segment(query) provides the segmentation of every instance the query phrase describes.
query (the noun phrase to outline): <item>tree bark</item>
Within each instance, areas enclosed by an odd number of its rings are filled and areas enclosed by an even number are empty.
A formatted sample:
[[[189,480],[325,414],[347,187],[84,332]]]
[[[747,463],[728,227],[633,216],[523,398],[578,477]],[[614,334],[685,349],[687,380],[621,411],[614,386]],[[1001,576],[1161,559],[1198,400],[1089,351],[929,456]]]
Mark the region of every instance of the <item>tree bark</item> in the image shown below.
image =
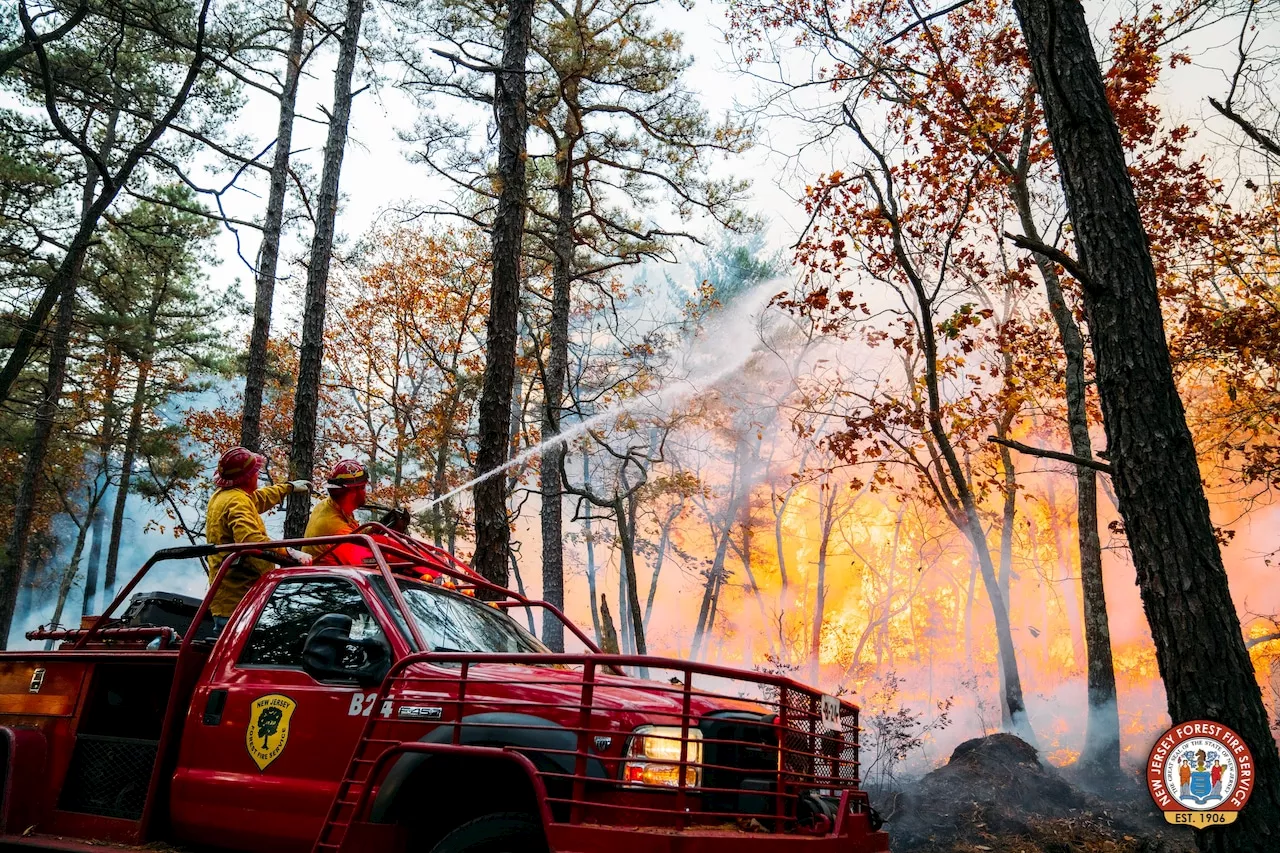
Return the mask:
[[[486,360],[478,415],[479,441],[475,466],[479,475],[504,465],[510,445],[509,423],[515,370],[520,291],[520,263],[526,211],[526,140],[528,125],[525,75],[533,15],[533,0],[508,0],[508,18],[505,30],[501,72],[495,76],[494,101],[498,127],[498,180],[500,192],[492,230],[492,289],[486,333]],[[495,476],[478,483],[474,489],[476,537],[475,569],[492,583],[506,585],[509,532],[504,478]]]
[[[333,247],[340,179],[353,97],[352,85],[365,0],[348,0],[334,83],[333,111],[327,134],[320,190],[316,204],[316,228],[310,251],[289,463],[290,479],[312,480],[313,474],[323,353],[328,278]],[[310,511],[310,499],[307,493],[293,493],[288,499],[285,522],[285,537],[300,537],[305,530]]]
[[[542,441],[546,441],[558,435],[568,366],[568,333],[571,293],[572,262],[574,249],[573,162],[576,133],[572,125],[574,114],[570,97],[566,91],[565,99],[569,106],[569,119],[557,158],[557,213],[553,246],[552,290],[548,353],[543,382]],[[567,448],[559,442],[548,445],[541,455],[541,525],[543,560],[542,572],[543,596],[549,603],[564,608],[563,491],[559,476]],[[548,611],[543,616],[543,642],[554,651],[563,651],[563,624]]]
[[[643,621],[640,608],[635,560],[633,531],[630,521],[630,513],[635,511],[635,499],[634,494],[629,498],[620,495],[615,502],[615,510],[622,549],[622,558],[621,563],[625,580],[629,618],[631,624],[630,637],[635,653],[639,655],[647,655],[647,649]]]
[[[602,651],[607,654],[619,654],[620,652],[617,633],[607,603],[605,596],[601,593],[599,604],[600,619],[603,627],[603,631],[599,644]]]
[[[1251,747],[1255,761],[1255,789],[1236,823],[1197,832],[1197,842],[1204,848],[1256,851],[1280,847],[1280,760],[1242,633],[1213,529],[1192,440],[1170,364],[1155,273],[1115,119],[1111,111],[1082,5],[1068,0],[1014,0],[1061,174],[1081,262],[1091,283],[1084,295],[1115,488],[1174,723],[1205,717],[1233,728]]]
[[[261,412],[264,390],[271,319],[288,180],[293,129],[309,3],[305,0],[294,0],[291,35],[286,59],[287,65],[284,87],[280,95],[279,116],[273,163],[269,179],[269,192],[257,267],[253,323],[247,360],[240,444],[256,452],[261,449]]]
[[[603,644],[602,620],[597,595],[594,541],[591,524],[592,520],[592,504],[587,500],[583,509],[583,533],[586,551],[586,570],[589,595],[591,602],[591,613],[597,645]],[[591,485],[589,456],[583,452],[583,479],[584,487],[589,490]]]
[[[81,608],[82,615],[92,615],[96,608],[96,597],[99,577],[102,566],[103,539],[106,534],[105,516],[100,505],[95,510],[91,520],[92,542],[90,549]],[[103,498],[107,493],[109,486],[104,484],[103,489]],[[104,470],[103,479],[107,476]]]

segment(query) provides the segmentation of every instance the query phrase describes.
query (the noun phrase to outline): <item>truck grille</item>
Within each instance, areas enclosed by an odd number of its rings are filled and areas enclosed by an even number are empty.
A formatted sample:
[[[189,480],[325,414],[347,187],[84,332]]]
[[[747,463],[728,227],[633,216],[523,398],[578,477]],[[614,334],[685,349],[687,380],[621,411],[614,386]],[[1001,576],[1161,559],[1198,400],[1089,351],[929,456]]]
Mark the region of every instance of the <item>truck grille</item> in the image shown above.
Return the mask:
[[[817,782],[823,789],[856,785],[859,779],[858,730],[857,708],[847,705],[841,706],[841,732],[823,732],[820,720],[819,697],[811,692],[783,689],[780,702],[786,722],[783,734],[783,771],[792,776]]]
[[[704,718],[698,727],[703,733],[703,772],[704,804],[710,811],[752,815],[767,815],[776,813],[772,795],[776,790],[778,767],[777,738],[768,718],[752,714],[725,713]]]

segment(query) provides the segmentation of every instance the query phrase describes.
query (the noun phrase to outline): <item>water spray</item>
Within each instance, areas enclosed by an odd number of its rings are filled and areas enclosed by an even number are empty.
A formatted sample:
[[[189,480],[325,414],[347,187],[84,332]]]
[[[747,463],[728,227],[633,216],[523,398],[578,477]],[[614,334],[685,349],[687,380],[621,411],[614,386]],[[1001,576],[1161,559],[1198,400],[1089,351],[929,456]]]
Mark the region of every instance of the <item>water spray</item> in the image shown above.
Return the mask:
[[[772,294],[776,291],[775,282],[767,282],[751,293],[741,296],[730,311],[716,325],[716,329],[706,333],[701,343],[707,344],[712,340],[729,342],[730,346],[710,351],[695,338],[683,349],[685,363],[692,360],[702,364],[717,364],[718,368],[706,376],[687,377],[674,384],[660,390],[652,397],[639,397],[615,409],[599,413],[576,423],[552,437],[524,450],[501,465],[491,469],[428,503],[424,511],[452,498],[465,491],[520,464],[558,444],[565,444],[585,434],[596,426],[649,405],[658,410],[665,411],[694,396],[707,386],[711,386],[742,369],[758,351],[758,347],[731,346],[744,340],[745,329],[737,328],[752,320],[767,305]]]

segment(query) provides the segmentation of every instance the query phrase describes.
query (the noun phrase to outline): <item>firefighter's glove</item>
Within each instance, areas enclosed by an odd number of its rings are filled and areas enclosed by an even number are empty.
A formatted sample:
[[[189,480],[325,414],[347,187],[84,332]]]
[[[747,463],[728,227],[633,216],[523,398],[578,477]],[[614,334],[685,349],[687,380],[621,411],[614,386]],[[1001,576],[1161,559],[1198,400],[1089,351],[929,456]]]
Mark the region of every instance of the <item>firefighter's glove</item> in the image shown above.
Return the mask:
[[[311,565],[313,561],[312,556],[300,550],[290,548],[286,550],[288,554],[298,565],[304,566]]]
[[[296,480],[289,483],[293,493],[308,494],[311,489],[311,483],[307,480]]]

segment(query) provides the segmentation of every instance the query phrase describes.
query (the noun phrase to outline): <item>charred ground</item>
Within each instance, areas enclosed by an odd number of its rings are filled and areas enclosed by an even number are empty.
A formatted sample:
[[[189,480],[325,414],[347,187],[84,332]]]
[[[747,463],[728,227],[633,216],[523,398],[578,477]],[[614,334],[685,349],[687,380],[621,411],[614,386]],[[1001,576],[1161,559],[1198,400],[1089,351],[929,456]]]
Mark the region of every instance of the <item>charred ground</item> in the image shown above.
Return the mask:
[[[886,818],[895,853],[993,851],[997,853],[1182,853],[1195,850],[1193,834],[1167,825],[1156,812],[1137,778],[1126,776],[1084,789],[1071,770],[1061,771],[1042,763],[1035,748],[1012,734],[997,734],[960,743],[946,763],[904,790],[884,795],[878,805]]]

